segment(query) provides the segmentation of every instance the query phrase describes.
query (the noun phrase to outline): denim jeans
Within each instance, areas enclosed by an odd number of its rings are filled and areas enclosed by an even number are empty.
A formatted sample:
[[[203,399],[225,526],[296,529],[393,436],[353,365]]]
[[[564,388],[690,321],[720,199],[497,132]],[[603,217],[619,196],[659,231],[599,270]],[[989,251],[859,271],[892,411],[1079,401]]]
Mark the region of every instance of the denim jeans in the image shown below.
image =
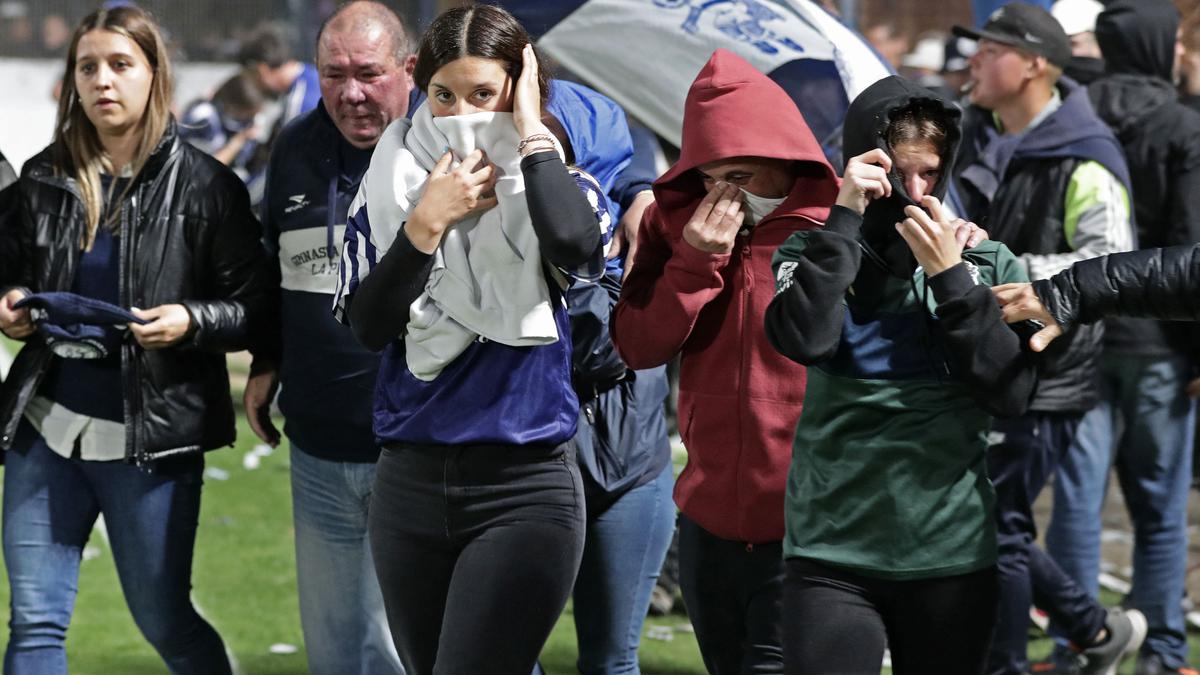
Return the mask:
[[[408,673],[487,673],[491,675],[529,675],[570,594],[581,561],[585,528],[585,506],[580,472],[566,444],[558,447],[497,445],[447,446],[411,445],[387,446],[380,455],[368,521],[373,555],[395,645]]]
[[[174,674],[218,675],[231,673],[225,648],[218,634],[196,611],[190,601],[192,560],[200,503],[203,461],[199,456],[160,462],[153,474],[121,461],[102,462],[67,459],[54,453],[28,423],[22,422],[5,463],[3,504],[3,545],[11,595],[10,635],[3,668],[8,675],[67,674],[65,640],[74,605],[83,548],[98,516],[104,514],[115,565],[125,598],[137,626]]]
[[[649,600],[674,532],[675,508],[672,498],[673,468],[668,464],[656,479],[625,493],[603,511],[593,512],[589,506],[584,552],[580,569],[574,588],[574,615],[579,651],[577,666],[582,675],[603,674],[639,674],[638,649]]]
[[[1084,417],[1076,441],[1062,461],[1055,482],[1054,510],[1047,534],[1047,548],[1059,565],[1092,595],[1097,595],[1100,554],[1101,515],[1110,467],[1114,465],[1135,530],[1133,586],[1127,601],[1146,615],[1150,630],[1141,652],[1158,654],[1170,668],[1184,664],[1188,652],[1182,608],[1187,555],[1186,507],[1191,474],[1193,421],[1193,404],[1184,392],[1189,373],[1186,359],[1106,354],[1102,360],[1102,401]]]
[[[785,569],[781,541],[754,544],[718,538],[685,516],[680,516],[680,585],[687,610],[692,622],[705,666],[710,675],[784,673],[781,614]]]
[[[998,554],[997,573],[999,591],[995,631],[987,661],[987,672],[992,675],[1021,675],[1027,671],[1027,630],[1030,604],[1035,604],[1060,621],[1068,636],[1078,644],[1087,644],[1103,628],[1106,610],[1059,569],[1037,545],[1032,506],[1076,435],[1081,415],[1077,413],[1052,413],[1032,411],[1018,418],[994,420],[993,433],[1004,437],[988,449],[988,474],[995,486]]]
[[[367,536],[368,511],[376,465],[372,463],[330,461],[308,454],[293,444],[291,452],[291,474],[299,602],[309,670],[313,675],[355,675],[400,674],[404,672],[392,642]]]

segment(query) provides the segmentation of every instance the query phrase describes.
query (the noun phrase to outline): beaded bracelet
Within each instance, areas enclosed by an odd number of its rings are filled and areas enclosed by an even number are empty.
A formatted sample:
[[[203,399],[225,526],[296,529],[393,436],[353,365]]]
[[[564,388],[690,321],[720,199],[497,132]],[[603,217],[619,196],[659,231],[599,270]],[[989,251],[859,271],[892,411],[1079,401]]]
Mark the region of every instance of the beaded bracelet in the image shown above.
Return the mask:
[[[519,153],[523,153],[524,149],[532,142],[543,141],[549,142],[553,145],[554,140],[551,135],[542,133],[543,134],[534,134],[524,138],[519,143],[517,149]]]

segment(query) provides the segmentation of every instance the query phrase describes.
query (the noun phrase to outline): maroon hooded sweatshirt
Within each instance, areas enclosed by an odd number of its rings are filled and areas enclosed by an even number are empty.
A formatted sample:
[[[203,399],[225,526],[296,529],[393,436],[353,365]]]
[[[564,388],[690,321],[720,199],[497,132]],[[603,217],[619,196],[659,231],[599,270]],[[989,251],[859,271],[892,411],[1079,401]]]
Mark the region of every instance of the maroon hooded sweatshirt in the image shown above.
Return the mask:
[[[675,487],[675,500],[684,514],[718,538],[755,543],[780,540],[784,533],[784,492],[795,425],[802,409],[806,370],[773,350],[766,337],[763,318],[776,290],[770,261],[775,250],[792,232],[821,227],[837,195],[839,181],[795,104],[778,85],[733,53],[717,49],[694,81],[686,99],[680,160],[653,185],[656,202],[643,217],[634,264],[624,284],[611,329],[619,353],[632,369],[659,366],[681,353],[679,426],[689,459]],[[696,167],[735,156],[795,159],[798,178],[781,207],[752,227],[743,227],[730,254],[701,252],[682,239],[682,230],[706,193]]]

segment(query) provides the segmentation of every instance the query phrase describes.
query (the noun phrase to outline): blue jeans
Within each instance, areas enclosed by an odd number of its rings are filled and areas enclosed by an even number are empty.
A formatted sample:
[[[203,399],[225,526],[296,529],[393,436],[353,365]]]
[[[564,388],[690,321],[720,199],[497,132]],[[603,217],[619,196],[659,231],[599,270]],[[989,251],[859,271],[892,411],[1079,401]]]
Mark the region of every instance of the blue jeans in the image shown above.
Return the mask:
[[[125,598],[137,626],[174,674],[221,675],[231,671],[220,636],[196,611],[190,601],[192,560],[200,503],[203,460],[197,456],[160,462],[153,474],[121,461],[102,462],[67,459],[53,453],[29,424],[22,422],[11,450],[6,455],[3,502],[3,545],[11,595],[10,635],[4,662],[5,674],[67,674],[65,636],[74,608],[82,551],[98,515],[104,514],[115,564]]]
[[[673,476],[672,467],[668,464],[656,479],[625,493],[603,511],[594,513],[589,502],[585,543],[581,566],[574,588],[574,618],[579,647],[578,668],[583,675],[639,673],[638,648],[651,594],[672,538],[675,524],[675,507],[672,500]]]
[[[374,463],[339,462],[322,459],[306,453],[293,444],[290,456],[299,602],[309,670],[314,675],[368,675],[380,673],[403,674],[403,670],[391,638],[367,536],[367,516],[376,467]]]
[[[1128,604],[1146,614],[1150,630],[1141,652],[1158,654],[1170,668],[1182,665],[1187,658],[1187,643],[1182,609],[1187,553],[1186,505],[1191,476],[1193,421],[1193,404],[1184,391],[1189,373],[1186,359],[1106,355],[1102,360],[1102,401],[1083,418],[1076,442],[1063,459],[1056,479],[1053,515],[1046,539],[1048,550],[1062,568],[1090,593],[1097,595],[1100,554],[1100,515],[1105,497],[1110,466],[1114,465],[1135,530],[1134,577]]]
[[[995,630],[987,661],[987,672],[992,675],[1019,675],[1027,671],[1027,634],[1029,606],[1035,604],[1060,621],[1066,634],[1079,645],[1088,645],[1104,625],[1106,611],[1097,601],[1063,573],[1037,545],[1032,506],[1076,435],[1081,415],[1077,413],[1052,413],[1032,411],[1018,418],[994,420],[993,433],[1004,437],[988,449],[988,474],[995,488],[998,550],[997,575],[999,589]]]

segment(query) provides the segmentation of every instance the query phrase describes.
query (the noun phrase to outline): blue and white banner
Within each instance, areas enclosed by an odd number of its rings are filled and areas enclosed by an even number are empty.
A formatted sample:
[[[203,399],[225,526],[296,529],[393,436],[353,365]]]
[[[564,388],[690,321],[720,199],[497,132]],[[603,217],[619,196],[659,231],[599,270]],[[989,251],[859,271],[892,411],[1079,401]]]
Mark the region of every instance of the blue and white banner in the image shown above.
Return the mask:
[[[692,80],[717,47],[734,51],[783,86],[791,94],[815,134],[831,154],[836,154],[842,119],[849,101],[872,83],[890,74],[889,69],[858,35],[809,0],[501,0],[500,4],[511,11],[538,38],[538,45],[562,66],[595,88],[616,100],[631,114],[668,141],[679,145],[685,97]]]

